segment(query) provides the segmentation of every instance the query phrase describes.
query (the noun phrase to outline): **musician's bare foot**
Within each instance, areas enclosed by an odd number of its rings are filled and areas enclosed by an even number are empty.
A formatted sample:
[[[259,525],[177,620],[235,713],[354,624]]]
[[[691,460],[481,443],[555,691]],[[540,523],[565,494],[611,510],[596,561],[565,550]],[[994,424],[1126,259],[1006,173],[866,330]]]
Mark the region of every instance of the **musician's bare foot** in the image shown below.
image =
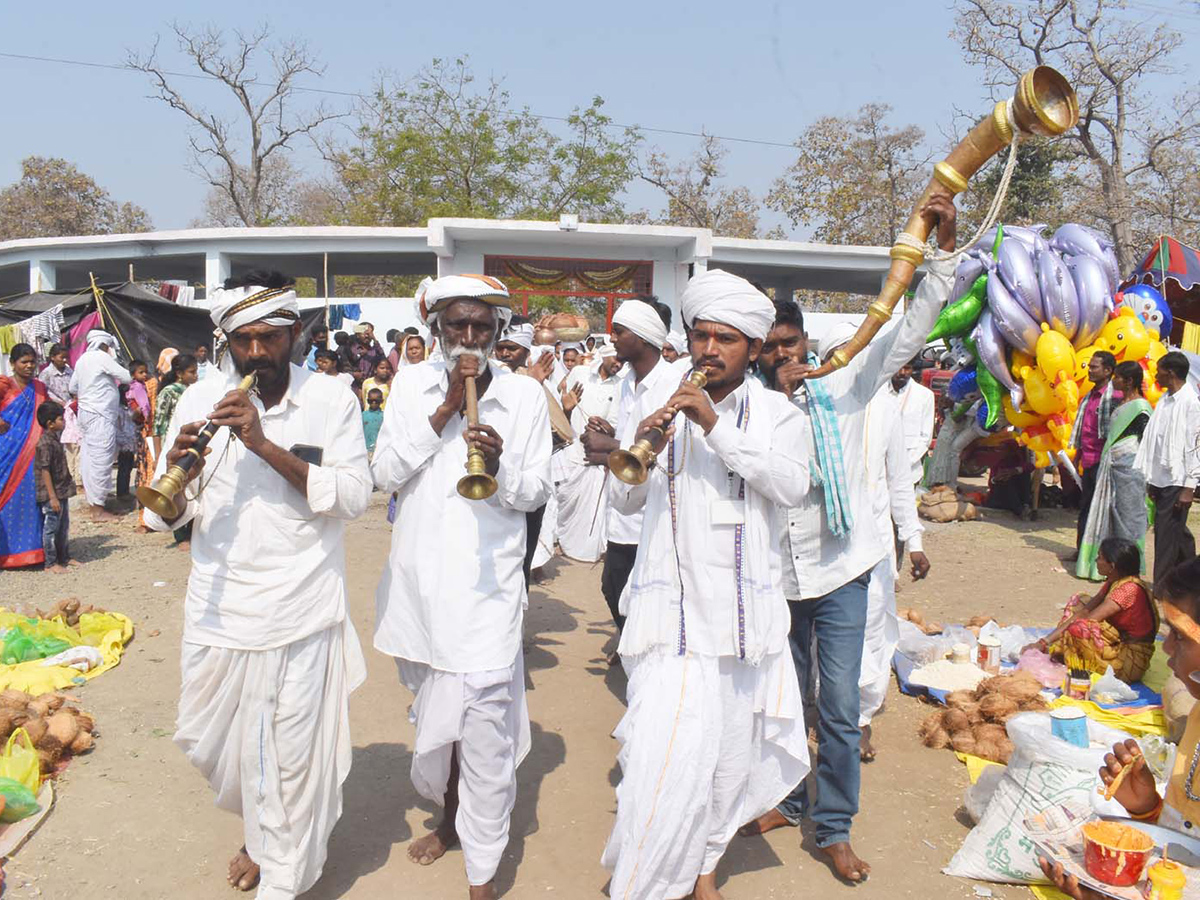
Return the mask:
[[[872,731],[870,725],[866,725],[861,728],[860,749],[860,760],[863,762],[872,762],[876,759],[877,753],[872,742]]]
[[[145,534],[149,533],[150,529],[143,524],[138,524],[134,529],[136,533],[141,534]]]
[[[858,883],[866,881],[870,873],[870,866],[856,855],[848,842],[839,842],[820,849],[827,855],[831,866],[839,877],[848,883]]]
[[[692,896],[693,900],[722,900],[722,896],[717,889],[716,880],[716,871],[700,875],[697,879]]]
[[[66,565],[70,567],[76,567],[82,564],[77,560],[72,558],[72,559],[67,560]]]
[[[120,517],[108,511],[105,507],[101,506],[91,505],[91,520],[105,522],[118,520]]]
[[[186,552],[190,550],[190,540],[178,542],[176,547],[181,550]]]
[[[457,835],[451,818],[448,822],[444,819],[435,830],[423,837],[414,841],[410,844],[407,852],[410,860],[419,865],[426,866],[430,865],[442,857],[448,849],[457,843]]]
[[[766,833],[781,827],[792,825],[778,810],[774,808],[738,829],[738,834],[742,836],[752,836]]]
[[[47,572],[60,573],[64,573],[67,571],[66,566],[59,564],[46,565],[44,570]]]
[[[252,890],[258,885],[260,876],[260,868],[249,857],[244,846],[230,862],[228,880],[231,886],[238,890],[245,892]]]
[[[469,900],[496,900],[497,896],[493,880],[483,885],[475,886],[469,886]]]

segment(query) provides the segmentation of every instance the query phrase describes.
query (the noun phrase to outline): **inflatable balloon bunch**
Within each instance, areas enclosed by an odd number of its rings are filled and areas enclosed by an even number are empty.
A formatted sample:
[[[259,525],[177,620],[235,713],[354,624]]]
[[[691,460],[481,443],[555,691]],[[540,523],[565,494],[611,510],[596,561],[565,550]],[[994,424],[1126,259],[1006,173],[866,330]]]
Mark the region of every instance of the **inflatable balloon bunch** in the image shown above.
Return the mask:
[[[1145,370],[1144,387],[1148,399],[1155,404],[1159,393],[1154,381],[1157,361],[1166,351],[1159,337],[1170,332],[1171,315],[1164,300],[1152,286],[1135,285],[1122,294],[1116,292],[1120,279],[1118,263],[1110,240],[1085,226],[1070,224],[1060,227],[1048,241],[1043,235],[1044,227],[996,226],[968,251],[957,267],[951,298],[929,335],[929,341],[944,339],[955,353],[963,351],[972,383],[985,402],[979,412],[979,425],[992,430],[1007,421],[1019,430],[1018,440],[1035,452],[1036,466],[1049,466],[1052,456],[1065,463],[1074,455],[1067,447],[1081,396],[1093,386],[1088,379],[1088,361],[1099,349],[1111,352],[1118,361],[1137,360]]]

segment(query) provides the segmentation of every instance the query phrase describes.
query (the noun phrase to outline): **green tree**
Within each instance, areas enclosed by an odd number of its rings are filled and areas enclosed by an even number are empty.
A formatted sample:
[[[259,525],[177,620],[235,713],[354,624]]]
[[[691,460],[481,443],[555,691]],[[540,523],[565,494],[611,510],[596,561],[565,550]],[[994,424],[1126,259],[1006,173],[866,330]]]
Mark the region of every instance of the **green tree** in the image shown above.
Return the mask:
[[[131,203],[118,203],[89,176],[64,159],[30,156],[21,161],[22,175],[18,181],[0,190],[0,240],[23,238],[143,232],[150,230],[150,219],[145,210]]]
[[[999,217],[1000,222],[1015,224],[1045,224],[1052,229],[1071,219],[1077,180],[1070,170],[1072,155],[1059,141],[1038,138],[1022,142],[1018,148],[1016,165]],[[972,179],[967,191],[959,198],[961,236],[969,236],[984,218],[1000,183],[1007,158],[1007,152],[999,154]]]
[[[807,128],[796,141],[798,158],[775,182],[767,198],[767,205],[786,215],[794,226],[808,226],[816,240],[842,244],[891,245],[910,215],[912,207],[929,175],[929,156],[923,150],[924,132],[912,125],[895,128],[886,123],[892,108],[883,104],[866,104],[852,117],[822,117]]]
[[[526,109],[515,107],[507,91],[494,79],[478,87],[465,59],[452,61],[435,60],[413,80],[401,85],[381,84],[370,105],[362,107],[356,142],[348,147],[327,141],[326,157],[332,164],[345,199],[344,220],[353,224],[420,225],[432,217],[553,218],[570,211],[591,222],[622,219],[621,193],[632,178],[638,135],[631,130],[616,138],[600,98],[566,118],[564,136],[553,133]]]

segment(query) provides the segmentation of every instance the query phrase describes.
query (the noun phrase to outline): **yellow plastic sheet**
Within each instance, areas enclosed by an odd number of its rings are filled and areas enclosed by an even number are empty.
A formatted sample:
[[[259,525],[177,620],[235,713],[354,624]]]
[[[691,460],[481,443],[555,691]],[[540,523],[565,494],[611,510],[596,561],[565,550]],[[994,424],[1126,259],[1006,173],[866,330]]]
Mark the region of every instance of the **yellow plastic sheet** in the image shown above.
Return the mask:
[[[1169,732],[1165,717],[1161,708],[1150,708],[1136,711],[1129,714],[1123,714],[1104,710],[1093,702],[1072,699],[1064,696],[1056,699],[1050,704],[1052,708],[1067,706],[1075,706],[1083,709],[1087,717],[1110,727],[1137,735],[1149,734],[1167,736]]]
[[[52,620],[31,619],[0,607],[0,632],[13,627],[19,622],[37,637],[54,637],[66,641],[72,646],[89,645],[99,650],[103,658],[101,665],[85,673],[65,666],[44,666],[41,660],[33,660],[14,665],[0,665],[0,689],[17,689],[35,695],[80,684],[80,679],[89,680],[117,665],[127,644],[134,634],[133,623],[129,618],[118,613],[85,613],[81,615],[78,628],[70,628],[60,616]]]
[[[956,757],[967,766],[969,779],[971,784],[975,784],[983,772],[990,766],[997,766],[1004,767],[1002,764],[973,755],[955,751]]]
[[[1068,896],[1059,891],[1055,887],[1036,885],[1030,887],[1031,891],[1038,900],[1071,900]]]

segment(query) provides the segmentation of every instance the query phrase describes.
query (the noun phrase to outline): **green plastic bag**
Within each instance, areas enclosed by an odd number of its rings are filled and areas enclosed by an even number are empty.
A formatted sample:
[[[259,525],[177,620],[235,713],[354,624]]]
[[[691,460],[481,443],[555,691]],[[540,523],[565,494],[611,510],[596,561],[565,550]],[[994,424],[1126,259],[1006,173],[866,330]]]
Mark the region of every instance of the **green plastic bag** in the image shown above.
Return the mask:
[[[45,636],[36,638],[19,625],[5,632],[3,636],[3,647],[0,651],[0,660],[6,665],[15,665],[27,661],[43,659],[57,654],[69,648],[71,644],[59,638]]]
[[[4,799],[4,807],[0,815],[0,822],[9,823],[19,821],[38,812],[40,808],[35,795],[28,787],[13,779],[0,777],[0,794]]]

